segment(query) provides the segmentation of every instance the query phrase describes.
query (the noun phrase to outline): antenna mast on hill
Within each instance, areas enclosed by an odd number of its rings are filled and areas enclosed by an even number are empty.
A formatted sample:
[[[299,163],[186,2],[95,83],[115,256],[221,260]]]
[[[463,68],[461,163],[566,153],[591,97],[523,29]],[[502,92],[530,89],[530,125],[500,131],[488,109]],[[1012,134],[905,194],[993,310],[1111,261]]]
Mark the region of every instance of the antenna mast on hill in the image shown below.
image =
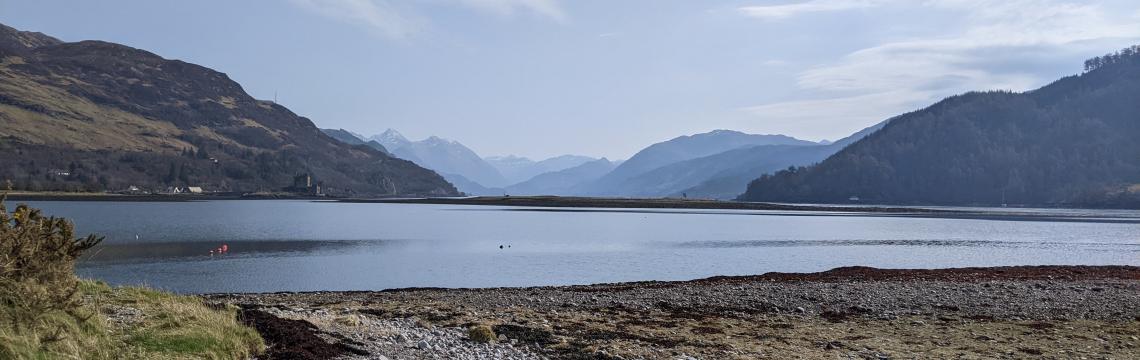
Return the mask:
[[[277,91],[275,90],[274,94],[274,98],[273,103],[276,104],[278,103],[277,98]]]

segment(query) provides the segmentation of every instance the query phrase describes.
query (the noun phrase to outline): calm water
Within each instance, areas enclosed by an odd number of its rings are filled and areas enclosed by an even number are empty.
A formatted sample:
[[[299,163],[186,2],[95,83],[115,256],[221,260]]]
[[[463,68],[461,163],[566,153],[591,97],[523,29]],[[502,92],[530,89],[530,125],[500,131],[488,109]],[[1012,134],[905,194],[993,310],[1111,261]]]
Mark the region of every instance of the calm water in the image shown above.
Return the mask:
[[[328,290],[370,290],[403,287],[475,287],[553,285],[644,280],[680,280],[722,275],[757,274],[772,271],[801,272],[856,265],[896,268],[916,268],[1036,264],[1140,264],[1140,211],[1012,210],[953,217],[926,217],[845,213],[697,210],[557,209],[439,205],[360,204],[328,202],[247,200],[195,202],[31,202],[49,213],[74,219],[82,233],[105,234],[107,241],[79,264],[79,275],[119,284],[142,284],[182,292],[246,292]],[[228,244],[229,254],[210,257],[209,249]]]

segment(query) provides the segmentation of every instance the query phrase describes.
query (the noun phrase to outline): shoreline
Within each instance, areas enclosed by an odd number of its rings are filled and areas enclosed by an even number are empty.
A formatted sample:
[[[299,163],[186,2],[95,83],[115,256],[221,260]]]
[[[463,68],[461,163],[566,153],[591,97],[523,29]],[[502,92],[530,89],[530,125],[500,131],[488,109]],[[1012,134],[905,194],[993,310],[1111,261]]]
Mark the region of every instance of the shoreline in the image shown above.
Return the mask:
[[[855,205],[808,205],[710,200],[663,198],[617,198],[561,196],[480,196],[461,198],[400,198],[378,199],[336,199],[337,202],[354,203],[424,204],[503,206],[562,208],[652,209],[698,209],[721,210],[766,210],[789,211],[817,211],[883,213],[954,213],[958,211],[911,207]]]
[[[468,205],[552,208],[650,209],[735,210],[783,211],[871,213],[894,214],[971,214],[977,211],[943,209],[939,207],[965,207],[978,208],[982,212],[999,212],[1012,209],[1063,209],[1086,210],[1136,210],[1131,208],[1097,207],[1020,206],[1011,208],[983,205],[912,205],[870,204],[807,204],[752,202],[717,200],[666,198],[630,198],[562,196],[486,196],[464,197],[419,197],[397,196],[366,198],[340,197],[287,194],[247,194],[225,193],[201,194],[150,194],[144,195],[108,193],[23,192],[9,192],[7,198],[13,201],[95,201],[118,202],[178,202],[224,200],[300,200],[348,203]]]
[[[960,213],[959,211],[923,208],[919,207],[836,205],[805,205],[692,199],[636,198],[574,197],[550,196],[490,196],[454,198],[413,198],[401,197],[379,198],[347,198],[282,194],[266,195],[219,194],[138,195],[105,193],[41,193],[13,192],[8,195],[8,199],[14,201],[96,201],[119,202],[178,202],[224,200],[305,200],[350,203],[415,204],[506,206],[554,208],[658,209],[753,210],[873,213],[912,214],[943,214]]]
[[[238,305],[248,323],[258,329],[280,356],[299,356],[310,348],[349,359],[402,358],[626,359],[637,358],[747,359],[764,357],[851,358],[992,358],[1047,357],[1134,358],[1140,352],[1140,266],[1016,266],[942,269],[884,269],[849,266],[816,273],[773,273],[664,282],[657,281],[565,286],[465,289],[410,288],[375,291],[204,294],[207,303]],[[468,328],[484,324],[500,336],[492,344],[468,340]]]

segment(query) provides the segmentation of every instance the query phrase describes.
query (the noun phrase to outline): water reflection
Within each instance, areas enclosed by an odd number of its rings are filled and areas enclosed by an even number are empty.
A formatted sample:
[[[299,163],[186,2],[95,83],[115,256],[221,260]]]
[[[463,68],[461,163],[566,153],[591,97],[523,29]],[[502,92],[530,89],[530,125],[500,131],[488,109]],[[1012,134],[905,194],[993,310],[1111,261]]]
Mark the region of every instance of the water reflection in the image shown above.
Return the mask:
[[[678,243],[674,246],[681,248],[735,248],[758,247],[805,247],[846,246],[903,246],[926,247],[998,247],[1021,248],[1051,248],[1072,247],[1095,248],[1108,248],[1126,251],[1140,251],[1140,244],[1098,243],[1027,242],[990,240],[959,240],[949,239],[943,240],[931,239],[913,240],[893,239],[889,240],[847,239],[838,239],[836,240],[750,240],[728,241],[691,241]]]
[[[144,262],[165,261],[221,259],[245,257],[301,256],[319,253],[328,254],[355,252],[362,250],[374,251],[383,247],[397,246],[403,242],[395,240],[345,240],[341,241],[323,240],[255,240],[215,241],[193,241],[109,244],[101,244],[85,254],[79,261],[86,263]],[[225,244],[228,249],[225,253],[214,253],[214,250]]]
[[[82,276],[101,279],[114,284],[142,284],[181,292],[371,290],[399,287],[469,287],[555,285],[648,280],[682,280],[721,275],[744,275],[768,272],[820,271],[846,265],[907,268],[1067,264],[1140,265],[1140,211],[961,209],[951,215],[717,210],[537,208],[243,200],[170,203],[57,202],[31,203],[50,214],[74,220],[80,233],[104,234],[108,241],[79,262],[77,272]],[[209,257],[209,250],[228,244],[229,254]]]

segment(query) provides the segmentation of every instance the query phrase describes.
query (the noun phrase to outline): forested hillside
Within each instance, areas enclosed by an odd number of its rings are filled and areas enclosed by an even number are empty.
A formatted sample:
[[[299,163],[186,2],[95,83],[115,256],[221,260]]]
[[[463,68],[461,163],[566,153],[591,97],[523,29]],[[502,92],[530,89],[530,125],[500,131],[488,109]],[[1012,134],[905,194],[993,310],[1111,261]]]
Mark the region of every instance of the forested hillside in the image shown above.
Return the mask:
[[[170,187],[191,186],[226,192],[275,191],[293,185],[293,177],[303,173],[324,184],[326,192],[361,196],[403,194],[457,195],[453,186],[431,171],[365,146],[350,146],[324,135],[312,122],[275,103],[254,99],[223,73],[126,46],[99,41],[63,42],[39,33],[22,32],[0,24],[0,155],[0,180],[10,180],[17,189],[80,191],[122,190],[131,187],[157,191]]]
[[[756,201],[815,202],[846,202],[856,197],[863,202],[917,204],[981,204],[1070,205],[1124,207],[1140,206],[1140,79],[1140,47],[1135,47],[1087,61],[1085,73],[1059,80],[1039,89],[1023,93],[999,92],[977,92],[951,97],[927,108],[899,116],[881,130],[848,147],[815,166],[790,169],[756,179],[739,199]]]

